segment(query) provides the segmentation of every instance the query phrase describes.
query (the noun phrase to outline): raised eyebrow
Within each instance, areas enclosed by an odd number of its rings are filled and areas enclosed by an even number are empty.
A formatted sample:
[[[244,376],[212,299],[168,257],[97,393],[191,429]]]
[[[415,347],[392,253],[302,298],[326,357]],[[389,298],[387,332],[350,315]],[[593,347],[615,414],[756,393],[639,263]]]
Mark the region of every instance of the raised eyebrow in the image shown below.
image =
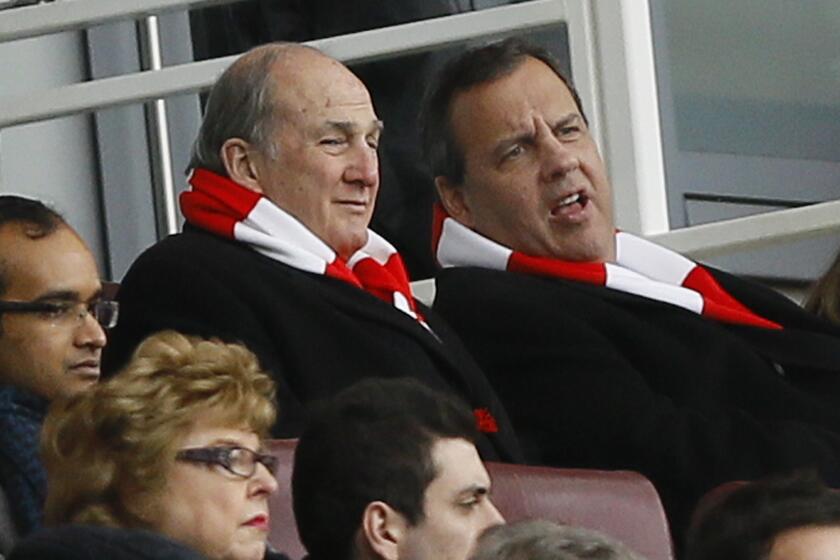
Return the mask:
[[[574,123],[578,121],[582,122],[582,119],[580,115],[576,113],[572,113],[558,119],[551,128],[554,131],[567,126]]]

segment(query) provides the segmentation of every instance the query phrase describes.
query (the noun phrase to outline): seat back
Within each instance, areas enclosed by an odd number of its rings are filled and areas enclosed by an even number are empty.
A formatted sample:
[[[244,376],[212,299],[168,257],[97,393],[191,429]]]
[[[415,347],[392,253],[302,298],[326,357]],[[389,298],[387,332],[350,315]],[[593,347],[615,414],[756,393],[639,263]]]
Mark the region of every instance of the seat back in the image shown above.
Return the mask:
[[[508,522],[537,518],[597,530],[617,539],[649,560],[673,560],[674,556],[668,523],[658,494],[650,481],[640,474],[628,471],[609,471],[578,469],[563,469],[494,463],[486,463],[493,482],[493,501]]]
[[[270,527],[268,541],[275,549],[286,554],[292,559],[299,559],[305,557],[305,552],[298,535],[292,507],[291,478],[295,445],[297,440],[293,439],[278,439],[266,442],[266,451],[279,458],[276,474],[278,482],[278,490],[269,497]]]
[[[621,541],[650,560],[673,560],[673,552],[667,520],[656,490],[646,478],[635,472],[562,469],[493,463],[486,463],[493,480],[493,501],[508,521],[532,518],[540,518],[601,531]],[[273,547],[293,558],[302,558],[305,553],[298,536],[292,508],[291,491],[291,477],[295,440],[273,440],[266,443],[268,451],[280,459],[277,474],[280,489],[270,497],[271,526],[269,540]]]

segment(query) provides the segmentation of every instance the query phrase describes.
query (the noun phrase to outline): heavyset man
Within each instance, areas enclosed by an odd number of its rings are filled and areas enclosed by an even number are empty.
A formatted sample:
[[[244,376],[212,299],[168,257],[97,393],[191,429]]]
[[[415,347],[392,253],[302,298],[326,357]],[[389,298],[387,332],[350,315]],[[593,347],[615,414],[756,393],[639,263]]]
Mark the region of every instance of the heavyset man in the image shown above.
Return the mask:
[[[491,481],[475,447],[479,435],[469,408],[452,397],[431,390],[410,379],[368,379],[357,384],[323,403],[314,413],[297,446],[292,481],[294,511],[299,534],[312,560],[466,560],[483,530],[504,520],[490,499]]]
[[[48,402],[56,398],[82,391],[97,381],[100,371],[100,355],[106,341],[103,326],[111,326],[116,320],[116,304],[101,300],[102,286],[93,256],[75,231],[57,213],[38,201],[12,195],[2,195],[0,199],[0,482],[9,504],[17,535],[24,535],[40,525],[46,485],[45,474],[38,455],[39,433]]]
[[[473,408],[492,444],[489,456],[515,460],[518,450],[510,425],[486,379],[444,323],[413,299],[401,258],[387,241],[368,229],[379,186],[377,149],[383,128],[364,85],[345,66],[312,48],[289,44],[270,44],[244,54],[221,76],[211,92],[192,160],[191,189],[180,198],[187,223],[183,233],[166,239],[140,256],[124,279],[119,293],[123,318],[106,353],[106,370],[114,371],[143,337],[164,328],[241,342],[253,350],[277,382],[280,415],[275,435],[298,435],[302,424],[302,403],[332,394],[364,377],[411,376],[439,389],[462,396]]]
[[[514,39],[468,51],[448,65],[431,91],[425,113],[425,143],[443,207],[436,225],[436,257],[443,268],[438,276],[435,310],[448,319],[494,384],[525,446],[540,452],[545,463],[567,466],[635,469],[655,481],[678,532],[697,496],[723,480],[750,478],[803,465],[819,467],[829,482],[840,485],[840,332],[768,289],[696,263],[635,236],[615,231],[610,183],[576,93],[548,54]]]

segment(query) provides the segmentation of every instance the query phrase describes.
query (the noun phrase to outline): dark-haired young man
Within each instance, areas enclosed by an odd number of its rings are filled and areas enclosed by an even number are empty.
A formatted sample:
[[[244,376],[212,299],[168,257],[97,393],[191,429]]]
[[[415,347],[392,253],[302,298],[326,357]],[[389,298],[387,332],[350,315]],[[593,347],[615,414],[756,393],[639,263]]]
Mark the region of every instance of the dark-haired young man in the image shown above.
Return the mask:
[[[93,256],[79,236],[57,213],[38,201],[11,195],[2,195],[0,199],[0,483],[8,499],[17,534],[24,534],[39,526],[45,491],[45,477],[38,455],[39,432],[47,404],[51,399],[84,390],[99,378],[100,356],[106,341],[103,326],[112,326],[116,319],[115,303],[101,301],[101,283]]]
[[[547,52],[519,41],[510,40],[470,50],[450,63],[432,89],[425,112],[425,144],[444,209],[437,223],[436,257],[441,265],[434,308],[454,327],[493,383],[525,446],[540,452],[545,463],[563,466],[636,470],[653,479],[678,531],[698,496],[724,480],[754,478],[800,466],[818,467],[831,485],[840,482],[840,329],[809,314],[773,290],[696,263],[668,249],[615,229],[610,181],[576,93]]]
[[[770,478],[745,484],[721,496],[711,496],[714,501],[698,516],[689,532],[686,553],[687,560],[716,560],[724,558],[728,560],[826,560],[840,557],[840,493],[824,486],[817,476],[805,472],[782,478]]]
[[[385,380],[369,379],[348,388],[323,404],[313,415],[296,448],[292,485],[294,509],[299,535],[312,560],[368,560],[466,560],[480,532],[504,521],[490,499],[490,480],[474,445],[478,436],[474,417],[467,406],[454,399],[406,379]]]

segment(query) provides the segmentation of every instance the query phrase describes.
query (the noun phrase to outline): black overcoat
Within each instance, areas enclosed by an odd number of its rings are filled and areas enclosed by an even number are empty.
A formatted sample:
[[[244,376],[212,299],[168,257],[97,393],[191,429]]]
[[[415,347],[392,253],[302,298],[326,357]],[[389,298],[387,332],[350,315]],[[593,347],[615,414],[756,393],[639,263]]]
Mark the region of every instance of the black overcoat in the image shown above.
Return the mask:
[[[475,409],[489,409],[500,431],[490,435],[492,448],[482,444],[483,456],[510,461],[521,460],[518,445],[506,415],[488,381],[451,330],[427,307],[421,310],[435,335],[404,313],[376,297],[341,280],[298,270],[255,252],[245,245],[187,226],[183,233],[171,236],[144,252],[128,271],[119,289],[120,317],[104,352],[104,368],[107,376],[123,365],[142,338],[163,329],[241,342],[251,349],[277,382],[279,416],[273,434],[279,438],[299,435],[304,419],[304,404],[333,394],[364,377],[412,377],[438,389],[459,395]]]
[[[811,315],[774,291],[722,272],[709,270],[726,290],[757,313],[786,327],[780,331],[721,324],[672,305],[596,285],[480,268],[454,268],[439,272],[434,308],[455,329],[492,382],[510,416],[527,454],[538,454],[544,463],[557,466],[636,470],[651,478],[658,488],[677,532],[685,524],[686,516],[700,495],[722,481],[753,478],[798,467],[817,467],[830,484],[840,484],[840,329]]]

